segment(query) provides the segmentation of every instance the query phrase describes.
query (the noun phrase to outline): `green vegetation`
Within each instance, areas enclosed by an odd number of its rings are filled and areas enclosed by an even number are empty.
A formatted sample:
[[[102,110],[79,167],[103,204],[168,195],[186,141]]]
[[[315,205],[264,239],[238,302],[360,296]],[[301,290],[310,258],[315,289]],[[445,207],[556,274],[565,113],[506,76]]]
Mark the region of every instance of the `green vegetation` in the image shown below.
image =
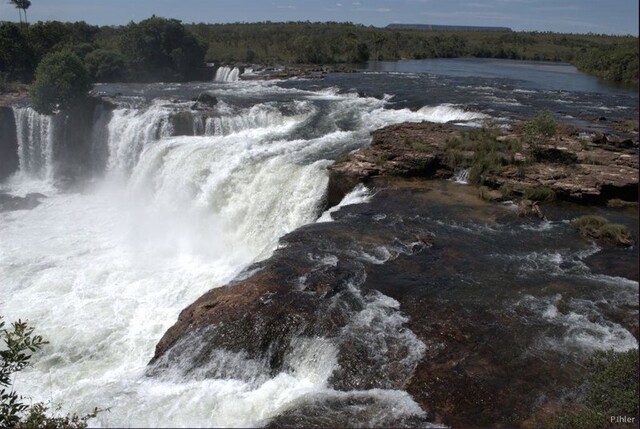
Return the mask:
[[[625,352],[603,351],[596,352],[587,363],[583,385],[586,391],[583,400],[575,409],[558,412],[548,418],[537,421],[536,427],[555,429],[572,429],[576,428],[589,429],[597,429],[610,426],[610,416],[624,416],[638,421],[638,349]]]
[[[94,409],[92,413],[82,417],[73,414],[62,417],[54,417],[47,415],[49,408],[40,402],[29,406],[23,402],[24,398],[20,396],[13,390],[12,385],[16,374],[28,366],[33,353],[42,348],[47,342],[39,335],[34,335],[34,328],[19,320],[11,324],[11,329],[5,329],[5,323],[0,316],[0,334],[4,343],[4,348],[0,352],[2,360],[0,368],[0,427],[12,427],[24,429],[46,428],[69,429],[79,429],[86,428],[88,419],[95,417],[100,410]]]
[[[550,202],[555,200],[556,196],[555,192],[551,189],[547,187],[537,187],[535,188],[529,188],[525,190],[523,194],[523,198],[534,201],[545,202]]]
[[[31,5],[31,1],[29,0],[10,0],[10,3],[14,5],[18,9],[20,22],[21,24],[23,23],[22,14],[24,14],[24,23],[28,23],[27,16],[27,10]]]
[[[91,81],[96,82],[112,82],[125,81],[127,72],[124,60],[120,54],[116,52],[103,49],[97,49],[85,55],[84,60]]]
[[[481,129],[462,132],[458,135],[448,139],[444,162],[452,169],[469,168],[469,179],[470,183],[482,184],[488,175],[501,172],[505,165],[516,164],[515,155],[522,147],[519,141],[512,139],[500,139],[500,129],[485,127]]]
[[[551,114],[547,111],[540,111],[534,119],[525,124],[524,129],[524,140],[528,143],[533,159],[537,159],[540,155],[541,147],[549,142],[549,140],[556,134],[556,124]]]
[[[605,242],[623,246],[630,246],[632,242],[628,229],[623,225],[610,223],[606,218],[599,216],[591,215],[587,215],[574,219],[572,222],[573,225],[583,237],[591,238]]]
[[[357,62],[365,60],[386,60],[465,57],[513,59],[568,62],[577,65],[580,70],[614,81],[637,85],[638,69],[638,38],[629,36],[584,35],[530,32],[435,32],[385,29],[344,23],[319,23],[301,22],[279,23],[266,22],[250,24],[194,24],[187,27],[198,37],[210,45],[205,58],[211,62],[304,63],[326,63]]]
[[[120,53],[125,59],[131,74],[132,79],[136,81],[179,81],[192,79],[198,67],[202,66],[205,46],[197,41],[193,35],[187,32],[178,20],[159,18],[154,16],[137,24],[131,23],[123,29],[118,41]]]
[[[523,126],[524,140],[529,146],[529,152],[530,156],[533,161],[550,163],[573,164],[578,163],[578,158],[574,153],[556,148],[554,143],[553,147],[549,147],[549,144],[556,135],[558,126],[550,112],[546,111],[539,111],[535,118],[528,122]]]
[[[629,36],[582,35],[532,32],[438,32],[385,29],[345,23],[312,23],[308,22],[233,24],[198,24],[182,25],[179,21],[155,17],[120,27],[96,27],[83,22],[63,23],[54,21],[19,25],[8,23],[0,23],[0,68],[7,81],[31,82],[36,66],[48,53],[66,50],[74,52],[83,60],[92,59],[86,65],[93,79],[136,81],[167,80],[182,81],[197,78],[199,69],[207,62],[245,62],[266,64],[285,63],[352,63],[370,60],[386,60],[465,57],[496,58],[571,62],[581,70],[610,80],[638,85],[638,38]],[[129,73],[122,73],[120,59]],[[92,70],[99,69],[101,64],[105,73]]]
[[[90,88],[90,81],[85,66],[76,54],[66,51],[52,53],[44,57],[37,68],[35,80],[31,87],[31,96],[34,109],[41,113],[50,114],[67,109],[85,96]]]
[[[18,25],[11,23],[0,23],[0,79],[7,81],[18,81],[28,83],[34,79],[36,67],[49,54],[66,51],[75,53],[83,61],[92,81],[152,81],[156,80],[183,81],[196,78],[200,68],[204,66],[204,56],[207,46],[199,41],[177,20],[152,17],[137,24],[133,23],[123,27],[99,27],[89,25],[83,22],[65,23],[54,21],[25,25]]]

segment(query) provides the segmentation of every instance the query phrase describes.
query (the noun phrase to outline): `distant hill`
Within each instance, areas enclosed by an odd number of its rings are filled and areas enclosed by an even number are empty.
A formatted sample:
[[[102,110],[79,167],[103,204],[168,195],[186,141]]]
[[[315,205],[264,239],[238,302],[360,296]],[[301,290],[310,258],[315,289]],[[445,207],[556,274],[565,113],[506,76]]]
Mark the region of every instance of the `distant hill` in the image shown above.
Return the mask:
[[[463,26],[441,25],[419,24],[390,24],[385,28],[395,30],[410,30],[433,31],[468,32],[512,32],[512,29],[507,27],[474,26]]]

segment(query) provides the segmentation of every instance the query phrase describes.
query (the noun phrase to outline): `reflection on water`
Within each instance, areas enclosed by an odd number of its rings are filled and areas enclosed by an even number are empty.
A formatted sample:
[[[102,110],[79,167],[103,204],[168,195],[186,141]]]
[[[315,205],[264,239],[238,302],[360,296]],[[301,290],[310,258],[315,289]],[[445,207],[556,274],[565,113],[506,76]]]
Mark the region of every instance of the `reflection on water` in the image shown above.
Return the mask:
[[[436,59],[368,62],[366,66],[366,71],[409,73],[425,73],[457,77],[508,78],[516,81],[523,88],[557,90],[601,93],[615,91],[611,87],[604,84],[595,77],[580,72],[572,65],[565,63],[556,63],[514,60],[467,58],[457,59]]]

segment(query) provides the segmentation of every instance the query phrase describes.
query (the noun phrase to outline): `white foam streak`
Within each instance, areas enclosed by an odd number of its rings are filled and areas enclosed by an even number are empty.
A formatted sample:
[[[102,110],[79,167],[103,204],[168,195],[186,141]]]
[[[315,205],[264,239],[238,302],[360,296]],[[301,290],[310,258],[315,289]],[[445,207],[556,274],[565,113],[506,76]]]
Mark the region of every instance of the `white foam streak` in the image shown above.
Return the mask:
[[[339,210],[343,207],[351,205],[359,204],[363,204],[369,202],[371,198],[371,194],[369,189],[362,184],[358,184],[341,200],[339,204],[326,210],[316,222],[330,222],[334,220],[331,215]]]

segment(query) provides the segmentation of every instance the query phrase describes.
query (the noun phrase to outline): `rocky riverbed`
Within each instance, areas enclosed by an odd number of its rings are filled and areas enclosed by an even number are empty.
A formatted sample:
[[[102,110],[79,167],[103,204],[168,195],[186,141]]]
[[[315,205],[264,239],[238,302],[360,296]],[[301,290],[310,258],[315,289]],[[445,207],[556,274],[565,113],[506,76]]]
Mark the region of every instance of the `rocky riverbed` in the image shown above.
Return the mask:
[[[592,350],[613,348],[620,351],[637,346],[637,204],[616,210],[573,203],[637,197],[637,141],[619,142],[605,135],[584,143],[572,129],[557,137],[551,149],[572,153],[579,161],[573,165],[538,162],[526,165],[523,174],[515,176],[507,169],[486,179],[494,188],[507,183],[520,190],[544,184],[566,201],[546,204],[547,221],[520,218],[513,204],[482,201],[476,188],[443,180],[454,172],[445,163],[446,142],[461,130],[456,127],[423,123],[394,125],[374,132],[371,146],[352,153],[330,166],[329,205],[339,202],[357,183],[365,183],[373,193],[368,204],[347,206],[332,214],[334,222],[309,224],[285,236],[272,257],[250,267],[228,286],[209,291],[181,313],[177,322],[159,342],[148,372],[155,377],[176,370],[189,377],[239,377],[220,355],[222,350],[251,363],[256,370],[243,376],[252,378],[296,370],[296,357],[318,346],[311,355],[316,365],[333,361],[327,385],[332,393],[323,398],[311,396],[270,422],[271,427],[313,427],[327,424],[401,426],[443,424],[458,427],[529,427],[538,416],[571,404],[579,392],[580,365]],[[630,249],[602,248],[579,236],[568,221],[595,210],[629,226],[635,245]],[[338,392],[370,392],[377,389],[406,390],[425,413],[421,415],[388,415],[375,420],[376,400],[370,393],[359,397]]]
[[[525,143],[513,155],[513,161],[497,171],[489,171],[481,180],[492,188],[508,187],[516,192],[543,186],[554,191],[559,198],[585,202],[605,202],[610,199],[638,200],[638,137],[601,134],[585,134],[571,127],[565,127],[541,149],[548,154],[547,159],[539,160],[531,158],[529,145]],[[463,131],[450,125],[423,123],[406,123],[386,127],[374,132],[371,146],[351,154],[330,167],[329,203],[336,203],[356,182],[367,182],[371,177],[391,176],[414,177],[452,177],[454,168],[447,158],[451,139]],[[522,140],[522,133],[506,132],[497,137],[497,141],[505,141],[509,139]],[[472,158],[475,152],[471,148],[464,155]]]

